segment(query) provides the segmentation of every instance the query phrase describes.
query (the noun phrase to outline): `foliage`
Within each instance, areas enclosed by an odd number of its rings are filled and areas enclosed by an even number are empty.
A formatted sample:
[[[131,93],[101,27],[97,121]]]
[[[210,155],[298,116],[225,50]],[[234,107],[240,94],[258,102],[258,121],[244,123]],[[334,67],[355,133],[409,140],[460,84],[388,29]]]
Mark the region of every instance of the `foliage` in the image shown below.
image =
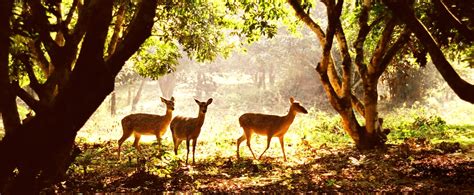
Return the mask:
[[[437,143],[450,140],[458,142],[468,147],[474,143],[472,136],[474,132],[474,126],[468,117],[464,125],[456,124],[448,124],[445,119],[433,112],[426,109],[426,108],[414,106],[413,108],[401,108],[397,111],[389,115],[386,120],[385,125],[392,130],[391,134],[388,136],[393,143],[400,143],[409,138],[422,138],[430,141],[433,143]]]
[[[256,2],[250,1],[226,1],[225,3],[220,1],[177,1],[159,7],[157,12],[159,13],[158,20],[155,24],[154,31],[154,36],[150,37],[133,59],[135,69],[140,75],[156,79],[165,74],[175,71],[179,62],[178,59],[183,56],[187,57],[198,62],[203,62],[215,60],[219,56],[227,57],[233,49],[239,48],[239,44],[255,42],[263,36],[272,37],[276,35],[278,27],[282,25],[279,19],[286,18],[282,21],[288,21],[286,9],[280,1],[272,2],[260,1]],[[290,28],[295,28],[295,23],[286,22]]]
[[[225,4],[229,12],[236,13],[240,16],[239,20],[234,27],[235,33],[240,37],[246,37],[246,42],[250,43],[256,41],[263,35],[271,38],[276,35],[279,23],[278,20],[285,17],[288,13],[284,5],[284,1],[258,1],[236,0],[228,0]]]
[[[134,70],[142,76],[151,78],[156,79],[162,76],[175,70],[175,67],[177,63],[177,59],[181,56],[178,50],[178,46],[169,42],[165,42],[159,41],[159,39],[155,37],[151,37],[147,39],[140,49],[132,58],[134,61]]]

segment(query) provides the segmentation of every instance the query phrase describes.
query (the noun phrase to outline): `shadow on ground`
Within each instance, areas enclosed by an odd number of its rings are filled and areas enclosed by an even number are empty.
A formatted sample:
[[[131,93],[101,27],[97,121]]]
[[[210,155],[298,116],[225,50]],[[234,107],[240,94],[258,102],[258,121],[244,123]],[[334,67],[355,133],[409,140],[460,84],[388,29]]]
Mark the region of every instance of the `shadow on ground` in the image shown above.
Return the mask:
[[[199,161],[193,165],[186,165],[183,161],[173,158],[171,154],[165,152],[159,157],[152,156],[147,159],[135,158],[129,158],[118,162],[112,151],[113,143],[107,142],[102,144],[88,145],[81,146],[83,151],[82,155],[68,173],[67,180],[44,190],[46,192],[204,192],[342,192],[395,192],[438,193],[442,192],[457,193],[474,193],[474,162],[472,158],[472,148],[463,150],[455,143],[430,144],[423,140],[408,139],[401,145],[388,145],[387,148],[365,152],[361,152],[350,147],[344,148],[329,148],[324,145],[318,148],[314,148],[309,145],[302,145],[302,154],[292,157],[289,162],[283,162],[281,157],[275,158],[268,157],[259,161],[247,158],[238,160],[234,157],[218,157]],[[99,153],[92,153],[88,161],[85,157],[91,149],[103,151]]]

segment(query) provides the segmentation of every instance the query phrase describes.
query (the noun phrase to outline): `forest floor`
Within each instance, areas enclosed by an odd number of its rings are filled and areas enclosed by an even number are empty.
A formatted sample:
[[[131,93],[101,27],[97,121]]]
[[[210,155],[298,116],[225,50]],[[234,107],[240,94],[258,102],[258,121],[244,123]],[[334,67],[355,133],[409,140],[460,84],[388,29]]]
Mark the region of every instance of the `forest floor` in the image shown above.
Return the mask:
[[[289,156],[289,162],[284,162],[282,156],[267,154],[260,160],[254,160],[249,156],[245,156],[238,161],[235,156],[226,156],[214,155],[208,158],[198,158],[195,164],[186,165],[182,158],[186,155],[176,156],[170,153],[171,149],[163,149],[161,155],[126,155],[119,161],[116,152],[116,142],[90,143],[82,143],[78,146],[82,151],[69,171],[65,181],[44,190],[46,192],[178,192],[220,192],[243,193],[282,192],[376,192],[457,193],[474,193],[474,146],[461,147],[458,143],[449,143],[431,144],[423,139],[406,139],[404,143],[397,145],[388,145],[386,149],[377,150],[366,152],[360,152],[352,146],[340,148],[331,148],[324,144],[318,147],[314,147],[304,141],[297,146],[301,149],[296,156]],[[152,151],[156,144],[142,145],[142,150],[147,151]],[[214,153],[211,151],[196,151],[206,153]],[[179,153],[185,153],[184,149]]]

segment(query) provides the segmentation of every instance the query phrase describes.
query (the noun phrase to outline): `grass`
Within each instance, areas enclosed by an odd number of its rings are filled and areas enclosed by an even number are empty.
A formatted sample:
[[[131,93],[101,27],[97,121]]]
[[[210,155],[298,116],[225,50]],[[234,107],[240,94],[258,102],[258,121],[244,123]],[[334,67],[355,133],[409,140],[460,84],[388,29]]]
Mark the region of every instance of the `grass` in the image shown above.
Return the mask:
[[[445,119],[422,108],[404,108],[390,114],[385,114],[384,127],[392,129],[387,143],[400,144],[407,138],[425,138],[432,143],[449,142],[459,142],[464,147],[469,147],[474,144],[474,124],[450,124]],[[343,130],[339,116],[314,109],[310,109],[307,115],[299,114],[285,136],[285,152],[291,161],[298,162],[298,155],[303,155],[312,151],[302,151],[302,145],[308,145],[313,148],[317,148],[327,146],[333,148],[341,148],[353,145],[353,141]],[[237,120],[240,113],[223,112],[211,105],[199,138],[195,157],[199,161],[209,161],[220,158],[230,158],[236,156],[236,140],[242,135],[243,131],[239,126]],[[109,142],[115,145],[121,135],[120,116],[109,118],[107,111],[97,112],[84,128],[79,132],[78,137],[82,142],[90,143],[99,142]],[[164,151],[171,161],[179,159],[185,159],[185,143],[181,144],[178,157],[172,156],[172,145],[171,132],[167,131],[163,138],[163,147]],[[263,151],[266,145],[266,137],[255,135],[251,139],[252,148],[257,156]],[[264,156],[275,158],[281,161],[282,157],[281,149],[278,141],[275,137],[271,143],[270,148]],[[130,146],[134,138],[132,136],[124,143],[123,152],[126,158],[137,156],[135,149]],[[142,136],[141,144],[150,145],[156,141],[155,136]],[[247,146],[243,142],[240,147],[242,156],[248,158],[252,156]],[[155,147],[148,147],[144,153],[151,154],[155,152]],[[228,113],[222,116],[218,113]],[[101,120],[107,117],[111,120]],[[188,117],[194,114],[187,113]]]
[[[339,116],[311,108],[308,115],[298,115],[285,137],[285,150],[289,162],[284,162],[278,140],[274,139],[262,160],[254,160],[245,144],[241,145],[241,160],[236,160],[236,139],[241,136],[242,130],[237,123],[238,113],[210,106],[196,149],[196,164],[192,166],[185,165],[186,152],[185,143],[181,145],[177,157],[173,152],[171,135],[169,131],[164,135],[160,152],[154,136],[143,136],[141,140],[142,154],[132,147],[133,137],[129,138],[122,147],[122,160],[117,158],[117,141],[121,136],[120,120],[127,112],[122,110],[118,116],[110,117],[106,107],[101,107],[78,134],[76,142],[83,152],[70,167],[66,181],[49,189],[44,192],[154,192],[158,191],[187,192],[311,192],[404,192],[408,191],[423,192],[449,192],[469,193],[473,191],[472,187],[472,156],[457,153],[445,155],[435,144],[443,142],[460,142],[464,152],[472,153],[474,129],[470,119],[459,120],[454,124],[447,118],[424,108],[404,108],[388,114],[384,114],[384,127],[392,129],[387,143],[392,144],[386,152],[362,153],[354,149],[352,141],[342,128]],[[433,144],[428,146],[414,146],[407,151],[403,150],[405,138],[425,138]],[[254,135],[251,141],[254,152],[258,155],[265,149],[266,137]],[[153,113],[164,113],[158,106]],[[190,103],[189,107],[197,110],[197,106]],[[193,116],[193,111],[181,115]]]

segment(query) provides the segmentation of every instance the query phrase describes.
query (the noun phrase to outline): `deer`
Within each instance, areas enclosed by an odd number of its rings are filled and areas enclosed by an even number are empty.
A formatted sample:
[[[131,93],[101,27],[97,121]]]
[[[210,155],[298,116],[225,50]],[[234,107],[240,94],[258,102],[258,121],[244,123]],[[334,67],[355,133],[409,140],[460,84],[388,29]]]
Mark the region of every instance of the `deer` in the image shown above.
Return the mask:
[[[258,113],[245,113],[239,117],[239,122],[245,133],[237,140],[237,159],[240,159],[239,149],[240,143],[247,139],[247,145],[255,159],[257,159],[251,147],[250,140],[253,134],[263,135],[267,136],[267,144],[266,148],[263,152],[258,159],[260,160],[265,152],[269,149],[271,140],[274,137],[278,137],[279,139],[283,155],[284,161],[288,161],[287,160],[284,148],[284,137],[290,126],[293,122],[297,113],[302,113],[306,114],[309,112],[297,101],[295,101],[293,97],[290,97],[290,101],[291,105],[289,111],[286,115],[282,116],[262,114]]]
[[[174,109],[174,96],[170,100],[160,97],[162,102],[166,105],[166,111],[165,115],[157,115],[140,113],[132,114],[128,115],[121,120],[122,127],[123,131],[123,135],[118,141],[118,156],[120,160],[121,146],[125,140],[129,138],[133,132],[135,139],[133,145],[141,154],[141,149],[139,145],[139,141],[142,135],[155,135],[157,139],[158,145],[161,148],[161,138],[166,131],[171,121],[172,117],[172,113]]]
[[[200,136],[201,128],[204,122],[207,109],[208,105],[212,103],[213,99],[209,98],[206,102],[201,102],[195,99],[195,101],[199,106],[199,110],[198,117],[196,118],[177,116],[171,121],[170,127],[172,134],[174,146],[174,151],[175,155],[178,155],[178,148],[182,141],[186,139],[186,147],[187,151],[186,160],[186,165],[188,162],[189,151],[190,143],[192,139],[192,155],[193,165],[195,162],[195,151],[197,143],[197,138]]]

